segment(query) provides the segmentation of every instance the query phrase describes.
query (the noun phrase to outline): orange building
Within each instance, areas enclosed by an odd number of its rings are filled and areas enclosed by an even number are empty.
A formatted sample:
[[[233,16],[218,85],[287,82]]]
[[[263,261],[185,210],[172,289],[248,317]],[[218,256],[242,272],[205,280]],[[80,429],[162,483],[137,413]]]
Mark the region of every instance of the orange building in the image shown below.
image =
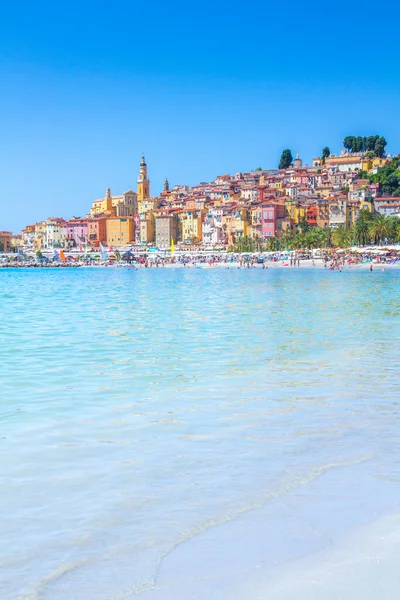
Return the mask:
[[[112,246],[125,246],[129,243],[135,243],[135,234],[134,217],[111,217],[106,219],[106,236],[107,245]]]
[[[107,238],[107,229],[106,224],[107,220],[106,217],[98,217],[100,218],[88,219],[88,243],[93,247],[99,247],[100,243],[106,244]]]
[[[11,249],[12,232],[8,231],[0,231],[0,252],[9,252]]]
[[[317,226],[318,209],[316,204],[314,204],[307,207],[305,217],[310,226],[313,227]]]

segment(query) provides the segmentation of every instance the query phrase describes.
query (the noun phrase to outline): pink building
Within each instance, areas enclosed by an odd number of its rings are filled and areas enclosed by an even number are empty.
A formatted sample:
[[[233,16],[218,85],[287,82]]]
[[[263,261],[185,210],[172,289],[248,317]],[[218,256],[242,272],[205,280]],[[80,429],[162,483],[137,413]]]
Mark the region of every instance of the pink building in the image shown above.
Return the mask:
[[[273,202],[264,202],[261,207],[262,218],[261,219],[261,235],[262,239],[266,239],[272,237],[279,237],[280,233],[278,225],[278,221],[284,218],[285,214],[285,206],[283,203]]]
[[[72,219],[66,223],[67,244],[72,247],[77,247],[84,246],[88,239],[88,220],[84,219],[76,218],[77,219]]]

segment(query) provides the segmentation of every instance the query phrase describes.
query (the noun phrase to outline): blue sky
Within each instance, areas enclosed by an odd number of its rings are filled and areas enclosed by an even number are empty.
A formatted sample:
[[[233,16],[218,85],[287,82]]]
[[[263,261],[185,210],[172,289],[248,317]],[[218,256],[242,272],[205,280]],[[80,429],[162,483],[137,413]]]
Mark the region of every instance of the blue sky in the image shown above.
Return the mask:
[[[185,2],[76,2],[61,3],[39,1],[10,3],[0,9],[0,161],[1,209],[0,228],[17,232],[24,226],[50,216],[84,216],[93,199],[103,196],[107,186],[115,195],[135,186],[141,154],[145,152],[154,195],[160,192],[166,175],[172,184],[191,184],[209,180],[222,173],[276,167],[281,152],[286,146],[309,162],[326,145],[339,152],[344,135],[384,134],[391,152],[400,153],[400,81],[398,64],[397,29],[400,9],[394,1],[380,6],[368,2],[304,3],[289,1],[277,3],[212,2],[207,0],[198,5]]]

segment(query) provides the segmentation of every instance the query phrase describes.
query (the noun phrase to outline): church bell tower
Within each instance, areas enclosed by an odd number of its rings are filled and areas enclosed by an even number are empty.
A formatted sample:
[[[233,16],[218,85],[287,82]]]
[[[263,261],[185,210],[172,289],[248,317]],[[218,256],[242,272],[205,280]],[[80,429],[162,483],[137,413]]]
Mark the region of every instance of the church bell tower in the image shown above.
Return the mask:
[[[140,173],[139,177],[137,181],[138,185],[138,201],[141,201],[145,199],[150,197],[150,181],[147,175],[147,167],[144,156],[143,154],[140,166]]]

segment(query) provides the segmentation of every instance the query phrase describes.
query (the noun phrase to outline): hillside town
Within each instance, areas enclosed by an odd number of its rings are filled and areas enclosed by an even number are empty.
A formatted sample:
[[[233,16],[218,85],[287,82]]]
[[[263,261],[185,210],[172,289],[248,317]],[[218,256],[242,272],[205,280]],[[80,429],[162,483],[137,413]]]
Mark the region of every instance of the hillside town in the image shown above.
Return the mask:
[[[102,247],[113,248],[147,248],[168,249],[173,245],[178,249],[227,249],[237,247],[241,240],[255,241],[273,250],[279,239],[296,236],[314,229],[336,232],[354,227],[361,214],[380,215],[384,217],[400,217],[400,193],[387,187],[379,175],[390,169],[398,175],[399,158],[384,153],[384,147],[375,152],[366,150],[368,144],[358,146],[347,139],[347,146],[337,156],[324,147],[321,157],[314,158],[311,166],[305,165],[298,153],[293,160],[290,150],[283,151],[280,168],[267,170],[259,168],[249,172],[218,175],[213,182],[202,182],[192,187],[185,185],[171,185],[166,178],[163,190],[159,195],[152,195],[147,163],[143,155],[140,164],[136,191],[130,190],[115,196],[108,187],[103,198],[92,200],[86,217],[66,219],[52,216],[43,221],[27,225],[18,236],[6,231],[0,231],[0,251],[42,252],[57,249],[97,250]]]

